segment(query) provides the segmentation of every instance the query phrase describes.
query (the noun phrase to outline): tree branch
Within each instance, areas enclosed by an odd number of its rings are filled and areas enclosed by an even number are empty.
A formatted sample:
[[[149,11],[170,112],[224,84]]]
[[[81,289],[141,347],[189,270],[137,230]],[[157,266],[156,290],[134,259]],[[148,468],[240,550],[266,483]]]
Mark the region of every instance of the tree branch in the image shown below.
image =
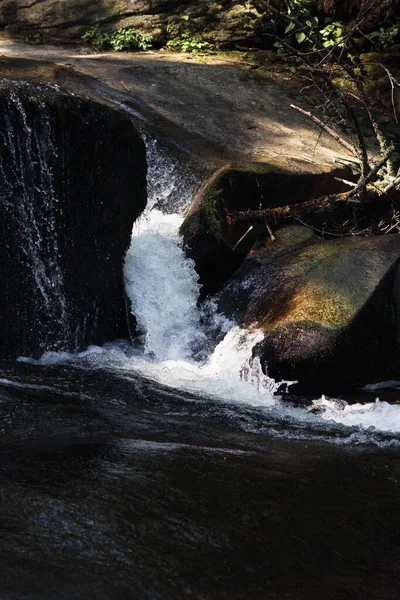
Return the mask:
[[[353,146],[345,140],[337,133],[325,123],[318,118],[310,112],[304,110],[296,105],[292,104],[291,103],[290,107],[311,120],[315,123],[320,127],[332,137],[347,150],[353,154],[357,156],[357,152]]]
[[[335,86],[330,77],[323,69],[322,67],[317,67],[302,53],[282,39],[272,34],[264,34],[266,37],[277,41],[293,55],[300,59],[310,70],[313,73],[317,74],[342,104],[345,108],[355,127],[358,139],[361,165],[361,172],[363,176],[368,172],[369,168],[368,154],[365,139],[360,122],[352,106],[347,100],[342,92]]]
[[[324,209],[329,210],[332,206],[340,201],[344,201],[348,199],[348,193],[330,195],[308,201],[285,206],[260,210],[254,210],[227,212],[227,220],[230,225],[238,222],[265,223],[268,218],[290,218],[305,215],[317,209]],[[224,207],[227,209],[225,202]]]

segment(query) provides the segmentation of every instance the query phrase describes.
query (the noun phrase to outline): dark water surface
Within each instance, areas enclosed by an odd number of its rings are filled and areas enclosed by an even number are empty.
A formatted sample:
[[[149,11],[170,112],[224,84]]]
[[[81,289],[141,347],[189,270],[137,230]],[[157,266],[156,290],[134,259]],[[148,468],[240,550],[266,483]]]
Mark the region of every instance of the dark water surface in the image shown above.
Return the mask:
[[[5,600],[90,599],[308,599],[398,599],[400,595],[400,449],[370,445],[346,445],[323,442],[320,437],[297,439],[282,437],[294,426],[283,422],[254,427],[260,417],[254,409],[230,409],[209,401],[170,391],[144,380],[124,378],[111,373],[60,367],[44,368],[22,365],[2,369],[0,387],[1,460],[0,465],[0,598]]]

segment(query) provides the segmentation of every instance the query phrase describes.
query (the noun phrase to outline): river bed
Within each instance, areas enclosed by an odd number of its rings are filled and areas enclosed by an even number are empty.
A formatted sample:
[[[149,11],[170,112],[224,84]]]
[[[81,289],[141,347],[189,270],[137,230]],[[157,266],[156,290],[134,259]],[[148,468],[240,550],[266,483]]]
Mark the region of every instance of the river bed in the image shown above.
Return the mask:
[[[222,598],[308,598],[397,598],[399,569],[399,498],[400,460],[397,448],[367,444],[340,444],[337,439],[322,441],[314,433],[293,440],[287,423],[270,423],[253,408],[217,406],[214,401],[168,389],[139,377],[124,377],[116,373],[63,366],[43,367],[15,363],[2,370],[0,396],[1,449],[2,453],[0,507],[2,535],[0,566],[2,576],[1,599],[135,598],[139,599]]]

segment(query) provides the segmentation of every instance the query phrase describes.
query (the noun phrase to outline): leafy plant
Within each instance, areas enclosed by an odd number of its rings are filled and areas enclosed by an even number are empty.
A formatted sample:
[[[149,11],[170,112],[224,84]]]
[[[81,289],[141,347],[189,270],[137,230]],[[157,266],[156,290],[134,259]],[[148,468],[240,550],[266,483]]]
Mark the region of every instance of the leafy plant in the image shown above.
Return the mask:
[[[391,45],[393,45],[397,36],[399,31],[398,27],[393,27],[385,29],[381,27],[380,29],[369,34],[366,34],[365,37],[375,45],[381,48],[386,48]]]
[[[121,51],[138,50],[147,51],[152,45],[152,39],[151,35],[140,31],[133,27],[129,27],[124,29],[119,29],[112,34],[110,38],[110,46],[116,51]]]
[[[193,33],[186,31],[177,39],[167,41],[167,46],[171,49],[184,52],[193,53],[200,52],[213,49],[213,45],[210,43],[204,40],[198,35]]]
[[[299,30],[294,21],[290,21],[283,32],[286,37],[294,36],[298,45],[307,42],[311,45],[312,50],[316,50],[316,45],[310,41],[316,35],[325,48],[336,46],[341,47],[343,44],[343,27],[341,23],[337,21],[330,23],[322,28],[317,16],[313,16],[303,0],[295,0],[291,3],[286,5],[286,15],[295,19],[300,19],[303,25],[303,29]],[[275,47],[279,49],[279,45],[275,43]]]
[[[98,51],[105,50],[110,48],[110,41],[111,37],[110,34],[101,32],[99,25],[93,25],[88,29],[82,37],[83,41],[91,46]]]
[[[319,31],[323,47],[328,48],[333,46],[342,47],[343,45],[343,25],[339,22],[332,22]]]
[[[313,15],[307,7],[309,2],[302,0],[293,0],[292,2],[285,5],[285,9],[287,16],[301,18],[305,26],[303,30],[298,30],[294,22],[289,22],[284,31],[285,36],[294,35],[296,39],[297,43],[301,44],[308,39],[308,35],[313,29],[318,28],[319,22],[317,17]]]
[[[183,15],[181,18],[181,23],[179,27],[178,37],[170,39],[167,43],[167,47],[173,50],[190,53],[194,53],[207,51],[211,51],[215,49],[215,45],[203,39],[201,35],[195,31],[188,15]],[[168,23],[166,29],[167,34],[171,34],[173,30],[173,23]]]
[[[101,32],[99,25],[93,25],[82,37],[82,39],[98,51],[112,49],[116,51],[142,50],[144,51],[149,49],[152,45],[152,39],[151,35],[140,31],[133,27],[123,28],[117,30],[111,34],[105,32]]]

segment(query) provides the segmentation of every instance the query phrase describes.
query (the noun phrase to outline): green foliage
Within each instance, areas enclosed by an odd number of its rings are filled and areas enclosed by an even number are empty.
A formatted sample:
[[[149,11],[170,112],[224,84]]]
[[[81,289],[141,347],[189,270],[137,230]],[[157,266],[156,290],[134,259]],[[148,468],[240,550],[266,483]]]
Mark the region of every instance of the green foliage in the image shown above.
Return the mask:
[[[339,22],[333,22],[318,31],[322,41],[322,45],[327,48],[334,46],[343,47],[343,25]]]
[[[96,51],[106,50],[110,48],[110,38],[111,36],[107,33],[102,33],[100,29],[99,25],[93,25],[88,29],[82,37],[83,41],[93,47]]]
[[[389,28],[385,29],[381,27],[378,31],[374,31],[371,33],[364,36],[375,45],[380,48],[386,48],[389,46],[394,44],[399,31],[398,27],[393,26]]]
[[[111,34],[107,33],[101,31],[99,25],[93,25],[82,37],[83,41],[87,43],[96,50],[99,51],[112,49],[116,51],[121,51],[140,50],[144,51],[149,49],[152,45],[152,39],[150,35],[142,32],[133,27],[123,28],[117,30]]]
[[[127,28],[119,29],[111,35],[110,42],[111,47],[116,51],[121,51],[138,50],[147,51],[152,45],[152,39],[151,35],[140,31],[133,27],[129,27]]]
[[[189,15],[183,15],[181,18],[181,23],[179,27],[179,32],[177,37],[170,39],[167,43],[167,47],[175,51],[191,53],[195,53],[211,51],[215,50],[215,45],[203,39],[200,33],[196,32]],[[166,27],[166,33],[171,34],[174,28],[172,23],[168,23]]]
[[[311,3],[306,0],[292,0],[291,3],[286,4],[285,11],[288,16],[301,18],[302,22],[307,26],[308,30],[304,31],[297,31],[294,23],[290,21],[285,30],[285,35],[294,35],[298,44],[302,43],[308,39],[308,33],[318,28],[319,23],[317,17],[311,13],[308,7]]]
[[[294,0],[285,5],[284,14],[290,17],[299,19],[304,25],[303,29],[299,30],[294,22],[289,22],[284,31],[284,36],[288,38],[294,38],[298,44],[308,43],[312,50],[316,50],[315,45],[312,41],[312,37],[317,37],[325,48],[336,46],[341,47],[343,44],[343,25],[337,21],[330,23],[323,27],[319,20],[319,18],[310,11],[311,3],[306,0]],[[284,46],[277,41],[274,45],[277,49],[278,54],[282,54],[284,50]]]
[[[302,28],[297,24],[287,19],[282,40],[286,38],[291,45],[296,44],[303,44],[313,51],[317,50],[316,44],[312,41],[317,39],[322,46],[326,48],[332,48],[334,47],[343,48],[345,39],[343,22],[335,21],[325,24],[315,12],[316,8],[316,3],[308,0],[286,0],[280,7],[282,14],[295,19],[302,23]],[[358,52],[362,44],[362,37],[363,37],[374,45],[377,50],[386,48],[394,44],[398,41],[400,28],[396,24],[389,27],[381,27],[371,33],[366,34],[362,32],[362,29],[358,28],[353,37],[361,36],[357,44]],[[283,44],[278,41],[274,44],[278,54],[283,54],[285,51]],[[351,52],[351,47],[346,49]]]
[[[210,43],[204,40],[198,35],[192,33],[188,31],[184,31],[178,39],[170,40],[167,42],[167,46],[172,49],[177,51],[197,53],[198,52],[209,51],[213,49],[213,45]]]

